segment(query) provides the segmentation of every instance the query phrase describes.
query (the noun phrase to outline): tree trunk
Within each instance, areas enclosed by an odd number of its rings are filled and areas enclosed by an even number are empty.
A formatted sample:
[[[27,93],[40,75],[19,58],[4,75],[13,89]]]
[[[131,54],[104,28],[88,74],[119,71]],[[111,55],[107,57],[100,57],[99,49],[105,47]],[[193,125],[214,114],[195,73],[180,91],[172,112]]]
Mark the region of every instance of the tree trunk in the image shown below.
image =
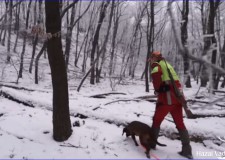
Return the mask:
[[[76,40],[75,44],[76,42],[75,51],[75,57],[74,66],[78,66],[77,65],[79,59],[79,55],[80,56],[78,52],[79,40],[79,34],[80,22],[78,21],[76,25],[76,29],[77,31],[76,36]],[[79,6],[78,14],[80,17],[81,11],[81,2]]]
[[[110,31],[112,23],[113,16],[115,5],[115,1],[112,1],[111,9],[109,17],[109,22],[108,26],[107,31],[104,42],[101,49],[100,50],[100,54],[102,55],[101,57],[101,61],[100,66],[97,66],[98,72],[96,72],[96,78],[99,79],[95,81],[98,82],[100,81],[100,77],[102,69],[105,59],[106,49],[110,33]]]
[[[33,43],[33,49],[32,53],[31,60],[29,68],[29,73],[32,73],[32,71],[34,59],[36,52],[36,47],[38,43],[38,33],[36,33]],[[42,13],[43,12],[42,9],[42,0],[39,0],[39,14],[37,24],[38,28],[41,29],[41,28],[40,24],[41,26],[42,16],[43,16]],[[36,7],[36,3],[35,1],[35,5]],[[38,14],[35,13],[36,16]],[[36,19],[36,17],[35,15],[35,18],[33,19]],[[36,22],[35,23],[36,25]]]
[[[75,3],[72,8],[70,22],[68,22],[66,37],[66,42],[65,55],[66,69],[68,70],[69,59],[71,46],[72,38],[72,29],[73,31],[72,24],[74,23],[75,15],[76,11],[75,13]]]
[[[90,51],[87,51],[89,39],[90,32],[92,27],[92,25],[91,25],[94,13],[94,6],[92,12],[91,10],[91,14],[90,16],[88,28],[86,32],[86,35],[84,39],[85,43],[84,44],[84,50],[83,54],[84,54],[83,58],[82,71],[84,74],[86,71],[86,65],[88,56],[88,52]]]
[[[9,5],[9,19],[8,34],[8,40],[7,44],[8,42],[7,47],[7,58],[6,62],[9,63],[11,59],[11,53],[10,55],[11,45],[11,30],[12,26],[11,28],[12,22],[12,10],[13,2],[14,1],[10,0]]]
[[[150,6],[151,4],[150,9],[151,7],[150,15],[148,10],[147,8],[148,18],[148,23],[147,27],[149,27],[146,29],[150,31],[147,31],[147,47],[148,45],[147,52],[146,60],[145,71],[145,78],[146,92],[149,92],[149,64],[148,60],[150,56],[150,54],[153,50],[153,46],[154,30],[154,1],[149,2],[151,3]],[[151,23],[150,21],[149,19],[151,19]],[[151,24],[151,25],[149,24],[150,22]],[[150,30],[149,28],[150,26]]]
[[[44,52],[47,46],[47,42],[44,42],[43,46],[37,56],[35,62],[35,84],[38,84],[38,69],[39,61],[41,56]]]
[[[61,35],[59,34],[55,36],[54,36],[47,41],[47,49],[52,78],[53,92],[53,136],[54,140],[59,141],[64,141],[68,139],[71,135],[72,133],[70,117],[69,111],[68,88],[67,74],[65,64],[62,48]],[[61,28],[60,7],[59,0],[55,0],[54,2],[52,1],[45,1],[46,23],[46,31],[47,33],[51,33],[52,35],[56,33],[61,33]]]
[[[139,29],[140,35],[139,39],[139,43],[138,48],[137,55],[134,62],[131,75],[133,79],[135,76],[135,71],[138,64],[138,60],[140,55],[142,40],[142,32],[140,27]]]
[[[91,58],[91,66],[93,66],[91,70],[91,73],[90,84],[95,84],[95,69],[94,64],[95,54],[96,48],[98,44],[98,42],[100,31],[104,18],[105,18],[106,10],[110,2],[111,1],[105,1],[107,2],[102,2],[101,7],[98,23],[95,33],[94,38],[92,43]]]
[[[183,0],[183,9],[181,13],[182,15],[181,32],[181,41],[184,47],[186,47],[187,43],[188,35],[187,25],[188,25],[189,6],[189,0]],[[189,64],[190,62],[187,54],[185,53],[183,56],[184,73],[185,81],[185,85],[187,88],[191,88],[191,80],[189,70],[190,66]]]
[[[18,79],[21,78],[22,78],[23,71],[23,67],[24,57],[26,46],[27,34],[25,31],[23,39],[23,46],[21,55],[20,60],[20,65],[19,70]],[[28,28],[29,21],[30,9],[32,0],[30,0],[29,4],[28,5],[27,15],[26,20],[26,31]]]
[[[3,38],[1,39],[1,43],[4,47],[5,45],[5,41],[7,29],[8,28],[7,23],[8,19],[7,21],[8,17],[7,15],[9,14],[5,14],[4,25],[4,30],[2,30],[1,36],[3,33]],[[6,12],[8,10],[8,6],[9,2],[7,1],[5,1],[6,8]]]
[[[119,16],[118,10],[119,6],[117,6],[114,16],[114,25],[112,39],[112,47],[110,55],[109,71],[109,75],[112,75],[114,70],[114,66],[113,68],[114,65],[113,63],[114,63],[115,52],[116,38],[118,29],[120,14]]]
[[[214,27],[214,23],[216,14],[216,10],[218,9],[220,2],[221,1],[209,1],[209,13],[207,25],[206,31],[208,31],[205,33],[212,36],[205,37],[204,40],[204,47],[203,56],[205,56],[212,46],[214,43],[216,46],[216,39],[214,33],[215,32]],[[209,79],[209,77],[207,71],[206,72],[207,68],[204,64],[202,70],[201,83],[201,87],[206,87],[207,83]],[[212,51],[212,57],[211,61],[214,65],[216,62],[216,57],[217,53],[216,49],[213,48]],[[216,78],[217,73],[214,71],[213,70],[212,76],[213,84]]]
[[[17,9],[16,20],[15,28],[16,32],[16,36],[15,43],[13,51],[16,52],[16,50],[18,42],[19,35],[20,23],[19,19],[20,15],[20,3]]]

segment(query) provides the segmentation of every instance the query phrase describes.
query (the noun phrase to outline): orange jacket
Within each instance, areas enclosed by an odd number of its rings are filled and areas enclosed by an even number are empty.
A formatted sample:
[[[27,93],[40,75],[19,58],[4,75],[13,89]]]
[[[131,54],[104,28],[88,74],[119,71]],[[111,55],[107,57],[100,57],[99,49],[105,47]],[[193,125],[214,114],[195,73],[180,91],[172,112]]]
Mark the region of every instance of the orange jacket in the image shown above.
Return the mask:
[[[171,83],[167,84],[169,87],[169,91],[165,92],[160,92],[160,87],[165,86],[166,84],[166,83],[162,81],[162,71],[161,67],[158,63],[154,63],[151,65],[152,71],[157,65],[158,69],[157,72],[151,73],[153,84],[153,86],[158,95],[158,105],[172,105],[180,103],[175,94],[175,92],[172,84]],[[177,88],[181,89],[181,85],[179,81],[175,81]]]

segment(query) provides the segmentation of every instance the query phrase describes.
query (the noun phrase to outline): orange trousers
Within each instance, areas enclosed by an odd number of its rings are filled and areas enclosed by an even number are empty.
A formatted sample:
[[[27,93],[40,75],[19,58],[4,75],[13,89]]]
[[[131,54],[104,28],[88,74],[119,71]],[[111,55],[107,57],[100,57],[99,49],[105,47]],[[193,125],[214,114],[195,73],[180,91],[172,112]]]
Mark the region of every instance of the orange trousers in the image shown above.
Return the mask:
[[[156,108],[155,113],[153,117],[153,121],[152,128],[160,128],[160,126],[166,115],[169,113],[171,114],[177,129],[180,130],[186,130],[185,124],[184,124],[183,120],[182,105],[180,104],[171,105],[167,105],[161,104],[162,105],[157,105]]]

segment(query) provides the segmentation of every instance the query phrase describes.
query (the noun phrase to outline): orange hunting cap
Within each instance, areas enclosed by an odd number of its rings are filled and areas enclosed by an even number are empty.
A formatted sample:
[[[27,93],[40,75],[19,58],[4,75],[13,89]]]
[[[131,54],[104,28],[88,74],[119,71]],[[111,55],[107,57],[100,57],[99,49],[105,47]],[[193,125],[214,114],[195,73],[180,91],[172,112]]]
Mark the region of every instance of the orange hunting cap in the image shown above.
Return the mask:
[[[154,51],[151,53],[151,57],[161,57],[162,56],[160,52],[161,51]]]
[[[162,56],[162,55],[160,51],[154,51],[150,54],[150,58],[148,60],[149,62],[151,58],[154,57],[161,58]]]

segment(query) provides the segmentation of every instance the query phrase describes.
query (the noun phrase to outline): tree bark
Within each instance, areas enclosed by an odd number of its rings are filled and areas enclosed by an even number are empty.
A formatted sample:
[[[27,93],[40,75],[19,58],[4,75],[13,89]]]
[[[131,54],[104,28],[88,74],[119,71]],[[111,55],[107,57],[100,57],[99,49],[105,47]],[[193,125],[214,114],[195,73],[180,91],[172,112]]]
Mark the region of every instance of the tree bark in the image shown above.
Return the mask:
[[[66,68],[68,71],[68,67],[69,61],[70,53],[72,38],[72,30],[73,32],[72,24],[74,23],[76,11],[75,13],[75,4],[77,3],[75,3],[72,8],[70,22],[68,22],[66,37],[66,43],[65,52],[64,56],[65,55]]]
[[[100,48],[100,53],[98,53],[102,55],[101,58],[102,58],[101,61],[100,66],[95,67],[99,70],[98,71],[96,75],[96,81],[97,83],[100,82],[100,77],[102,69],[105,59],[106,49],[109,38],[111,26],[112,24],[113,15],[115,7],[115,1],[112,1],[110,14],[109,17],[109,22],[108,26],[107,31],[104,42],[101,49]]]
[[[68,88],[67,73],[66,71],[64,58],[62,49],[61,34],[58,34],[47,40],[47,50],[51,71],[53,90],[53,136],[54,140],[59,141],[64,141],[68,139],[71,135],[72,133],[70,117],[69,112]],[[46,23],[46,32],[52,34],[52,35],[56,33],[61,33],[61,26],[60,9],[60,5],[59,0],[55,0],[54,2],[52,1],[45,1]]]
[[[87,64],[88,52],[90,51],[87,51],[89,39],[89,35],[91,35],[91,33],[90,33],[92,29],[93,26],[91,24],[93,19],[94,11],[94,6],[90,14],[90,16],[88,28],[86,32],[86,35],[84,39],[84,47],[83,56],[84,54],[83,58],[82,71],[84,74],[86,71],[86,62]]]
[[[11,30],[12,26],[11,28],[12,22],[12,12],[13,2],[14,1],[10,0],[9,5],[9,11],[10,9],[9,14],[9,19],[8,34],[8,40],[7,44],[8,42],[7,47],[7,60],[6,60],[8,64],[10,62],[11,58],[10,49],[11,51]]]
[[[216,1],[209,1],[209,13],[207,25],[206,32],[209,36],[204,38],[204,47],[203,56],[205,56],[212,46],[214,43],[216,46],[216,39],[214,34],[215,30],[214,23],[216,14],[216,10],[217,10],[220,4],[220,0]],[[201,87],[206,87],[207,83],[209,79],[209,77],[207,71],[207,67],[203,65],[203,70],[201,78]],[[212,56],[211,60],[212,64],[214,64],[216,63],[216,59],[217,53],[216,49],[212,49]],[[217,72],[215,71],[213,71],[212,75],[213,85],[216,78]]]
[[[32,73],[34,59],[36,52],[36,47],[38,43],[38,41],[39,37],[38,39],[38,34],[37,32],[33,41],[33,49],[32,53],[31,60],[29,68],[29,73]],[[38,6],[39,10],[37,25],[39,29],[41,29],[41,25],[40,27],[42,20],[42,15],[43,17],[42,12],[42,0],[39,0],[39,8]],[[37,15],[35,12],[35,18],[33,19],[36,19],[36,15]],[[35,3],[35,9],[36,7],[36,1]],[[36,25],[36,22],[35,23]]]
[[[96,48],[98,44],[98,42],[100,31],[104,18],[105,18],[106,10],[110,2],[111,1],[105,1],[107,2],[102,2],[101,9],[100,13],[97,27],[95,33],[94,38],[92,43],[91,58],[91,64],[92,68],[91,69],[91,73],[90,84],[95,84],[95,69],[94,64],[95,54]]]
[[[20,25],[20,21],[19,16],[20,18],[20,7],[21,9],[20,5],[20,3],[17,9],[16,18],[15,28],[16,32],[16,36],[15,43],[13,51],[16,52],[18,42],[19,34]]]
[[[41,56],[44,52],[47,46],[47,42],[44,42],[43,46],[37,56],[35,60],[35,84],[38,84],[38,70],[39,60]]]
[[[1,36],[3,33],[3,38],[1,39],[1,43],[4,47],[5,45],[5,40],[7,29],[8,25],[7,27],[7,23],[8,19],[7,21],[8,17],[7,19],[8,16],[7,15],[9,14],[5,14],[4,25],[5,23],[4,27],[3,31],[2,29]],[[8,8],[9,2],[7,1],[5,1],[6,9],[7,12]]]
[[[27,36],[27,32],[25,32],[23,38],[23,46],[21,55],[20,60],[20,65],[19,70],[18,79],[21,78],[22,78],[23,70],[24,55],[25,54],[26,46]],[[32,1],[33,0],[30,0],[29,4],[28,5],[27,15],[26,20],[26,30],[28,29],[29,21],[30,9]]]
[[[188,32],[187,28],[188,24],[189,6],[189,0],[183,0],[183,9],[181,13],[182,15],[181,32],[181,41],[184,47],[186,47],[187,43],[188,36]],[[191,80],[189,72],[190,67],[189,62],[190,64],[190,61],[187,54],[184,54],[183,57],[184,72],[185,80],[185,85],[187,88],[191,88]]]
[[[148,46],[147,51],[146,59],[145,72],[145,78],[146,92],[149,92],[149,67],[150,69],[148,60],[150,56],[150,54],[153,50],[153,46],[154,30],[154,1],[151,1],[150,7],[151,9],[150,14],[149,16],[149,12],[147,8],[148,18],[148,27],[150,27],[150,29],[146,29],[150,31],[147,31],[147,48]],[[151,23],[149,19],[151,18]],[[151,24],[151,25],[149,24],[150,22]]]

